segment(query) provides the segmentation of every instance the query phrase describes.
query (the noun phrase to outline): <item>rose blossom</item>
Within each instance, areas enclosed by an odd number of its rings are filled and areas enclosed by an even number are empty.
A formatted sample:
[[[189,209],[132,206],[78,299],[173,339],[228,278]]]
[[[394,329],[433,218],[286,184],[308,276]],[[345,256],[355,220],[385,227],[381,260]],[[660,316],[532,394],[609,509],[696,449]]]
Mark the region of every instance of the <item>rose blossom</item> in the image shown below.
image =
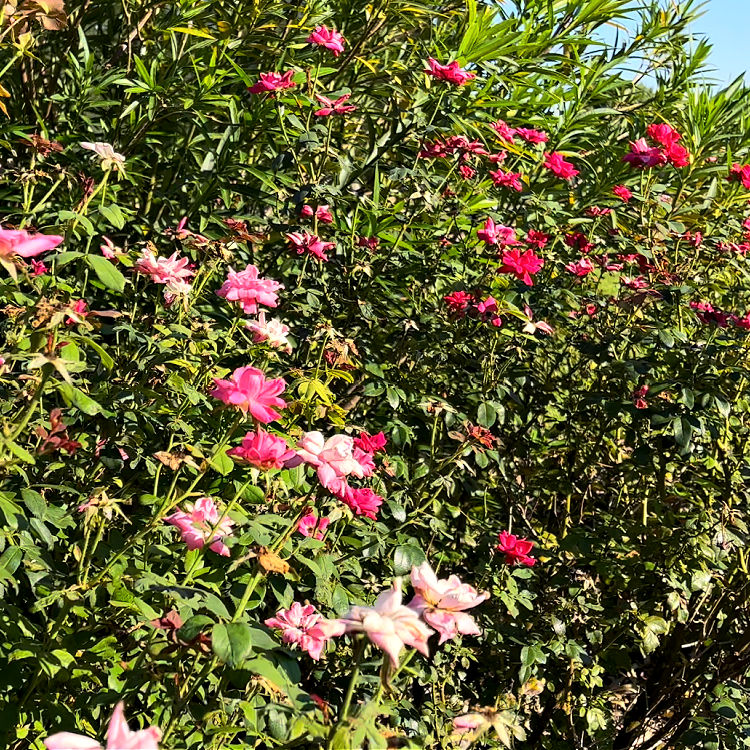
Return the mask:
[[[258,312],[258,304],[273,308],[278,306],[278,290],[283,289],[283,285],[271,279],[260,278],[258,268],[249,264],[245,270],[237,272],[230,268],[226,279],[216,294],[230,301],[238,302],[243,311],[247,314],[254,314]]]
[[[24,230],[3,229],[0,226],[0,259],[9,260],[14,257],[31,258],[53,249],[63,242],[64,237],[56,235],[32,234]]]
[[[506,531],[502,531],[498,535],[499,544],[495,548],[505,555],[505,562],[510,565],[519,564],[528,566],[532,566],[536,563],[536,559],[527,554],[533,549],[533,542],[518,537]]]
[[[582,257],[578,261],[569,263],[565,265],[565,269],[574,275],[581,278],[587,275],[593,271],[595,267],[590,258]]]
[[[294,232],[285,235],[291,246],[300,255],[306,252],[323,262],[329,261],[325,251],[335,248],[335,244],[331,242],[323,242],[318,236],[307,233]]]
[[[358,438],[354,438],[354,446],[366,452],[373,454],[383,450],[387,444],[387,439],[382,431],[374,435],[370,435],[366,432],[361,432]]]
[[[523,186],[521,181],[522,173],[516,173],[500,169],[496,171],[490,171],[489,173],[493,181],[494,185],[507,187],[518,192],[522,192]]]
[[[579,174],[579,171],[575,169],[573,164],[565,160],[563,156],[560,152],[555,152],[551,153],[545,153],[544,167],[551,171],[556,176],[562,179],[569,180]]]
[[[207,497],[201,497],[193,504],[185,503],[186,512],[178,510],[164,519],[166,523],[176,526],[180,531],[182,539],[186,544],[189,550],[200,549],[207,543],[210,549],[222,556],[230,556],[229,548],[220,540],[232,533],[233,522],[229,517],[224,517],[219,524],[220,515],[214,501]]]
[[[311,218],[315,216],[319,222],[326,224],[333,224],[333,216],[329,209],[329,205],[319,205],[314,211],[310,205],[304,205],[300,211],[301,216],[305,218]]]
[[[105,142],[81,142],[79,145],[83,148],[94,152],[101,159],[101,167],[105,170],[114,169],[120,171],[124,171],[125,156],[115,151],[112,145]]]
[[[633,193],[624,185],[617,185],[612,189],[613,194],[619,198],[622,202],[627,204],[633,196]]]
[[[477,635],[482,634],[473,618],[463,611],[477,606],[487,599],[490,594],[480,593],[469,584],[463,584],[457,576],[453,575],[446,579],[438,579],[430,564],[426,561],[411,569],[411,583],[417,593],[408,606],[418,612],[426,622],[440,634],[440,644],[461,634],[468,635]]]
[[[356,110],[357,106],[344,104],[351,96],[351,94],[345,94],[334,101],[327,97],[319,94],[314,95],[324,107],[315,111],[313,114],[318,117],[325,117],[333,115],[342,115],[350,113]]]
[[[295,451],[289,448],[284,439],[258,428],[256,432],[248,432],[243,439],[241,445],[227,451],[227,455],[265,471],[273,468],[278,469],[283,468],[286,463],[296,455]]]
[[[283,90],[295,87],[295,83],[291,80],[295,73],[293,70],[289,70],[282,74],[275,72],[268,72],[260,74],[258,82],[248,88],[249,92],[255,94],[274,92],[279,90]]]
[[[124,716],[124,705],[121,701],[115,708],[108,727],[106,750],[158,750],[158,743],[162,733],[157,727],[150,727],[146,729],[137,731],[131,731]],[[101,745],[94,740],[81,735],[68,732],[61,732],[44,739],[44,744],[47,750],[102,750]]]
[[[514,275],[518,279],[528,286],[533,286],[533,281],[531,276],[535,274],[541,269],[544,264],[544,260],[535,254],[533,250],[527,250],[522,253],[516,249],[503,251],[500,273],[509,273]]]
[[[351,488],[344,479],[343,486],[343,492],[338,494],[334,493],[342,502],[350,508],[355,515],[364,516],[372,520],[376,520],[379,509],[383,502],[383,498],[377,494],[370,488]]]
[[[453,61],[444,66],[435,59],[431,57],[428,60],[428,68],[423,71],[438,80],[444,80],[460,87],[476,77],[476,74],[462,69],[457,61]]]
[[[273,617],[265,620],[264,624],[268,627],[282,630],[282,641],[287,644],[298,644],[301,650],[309,654],[312,659],[316,661],[320,659],[325,644],[332,634],[331,629],[326,630],[323,625],[327,622],[322,615],[316,612],[314,606],[309,604],[304,606],[295,601],[288,610],[281,610]]]
[[[253,339],[254,343],[268,342],[270,346],[283,350],[290,354],[292,348],[287,338],[289,331],[289,327],[284,324],[278,319],[273,319],[266,321],[265,311],[261,311],[258,315],[258,321],[246,321],[245,327],[253,333]]]
[[[318,518],[312,511],[305,514],[298,522],[297,527],[297,531],[305,537],[312,537],[317,540],[323,540],[325,532],[330,522],[330,518]]]
[[[306,39],[307,43],[323,47],[330,50],[336,58],[343,51],[346,41],[342,34],[334,29],[329,30],[325,25],[318,25],[310,34]]]
[[[424,624],[415,610],[402,605],[401,579],[396,579],[392,588],[380,594],[372,607],[360,606],[353,606],[344,617],[338,620],[330,621],[329,630],[334,632],[353,632],[366,634],[370,641],[388,655],[393,666],[397,668],[400,653],[405,645],[412,646],[426,656],[430,655],[427,642],[433,631]]]
[[[245,414],[249,413],[260,422],[266,424],[279,419],[280,415],[274,408],[285,408],[286,404],[278,395],[286,389],[286,382],[281,378],[267,379],[262,371],[256,368],[247,366],[235,369],[229,379],[214,379],[214,388],[210,394],[226,404],[234,406],[242,410]]]

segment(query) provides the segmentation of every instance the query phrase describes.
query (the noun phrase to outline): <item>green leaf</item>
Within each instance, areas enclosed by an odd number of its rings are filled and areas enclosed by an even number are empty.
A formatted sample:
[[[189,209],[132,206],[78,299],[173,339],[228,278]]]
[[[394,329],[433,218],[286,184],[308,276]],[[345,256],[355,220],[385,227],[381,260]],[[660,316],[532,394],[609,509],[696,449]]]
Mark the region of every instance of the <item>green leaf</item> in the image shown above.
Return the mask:
[[[125,278],[121,272],[107,259],[102,256],[96,255],[87,255],[87,261],[94,271],[99,280],[107,287],[115,291],[123,291],[125,284]]]
[[[103,412],[103,410],[99,403],[95,401],[82,391],[75,387],[67,383],[61,383],[58,387],[61,394],[66,401],[72,404],[85,414],[92,416]]]
[[[214,623],[214,619],[206,615],[202,615],[198,614],[188,618],[178,630],[177,634],[180,639],[186,642],[192,641],[200,635],[200,633],[210,625]]]
[[[395,550],[394,555],[393,566],[395,575],[399,576],[408,574],[414,566],[418,566],[427,559],[422,549],[413,544],[405,544],[398,546]]]
[[[252,636],[250,627],[244,623],[219,623],[212,629],[212,643],[214,652],[218,658],[232,668],[238,668],[252,650]]]
[[[493,405],[487,402],[480,404],[478,409],[477,418],[478,424],[488,429],[493,425],[497,417],[497,413]]]

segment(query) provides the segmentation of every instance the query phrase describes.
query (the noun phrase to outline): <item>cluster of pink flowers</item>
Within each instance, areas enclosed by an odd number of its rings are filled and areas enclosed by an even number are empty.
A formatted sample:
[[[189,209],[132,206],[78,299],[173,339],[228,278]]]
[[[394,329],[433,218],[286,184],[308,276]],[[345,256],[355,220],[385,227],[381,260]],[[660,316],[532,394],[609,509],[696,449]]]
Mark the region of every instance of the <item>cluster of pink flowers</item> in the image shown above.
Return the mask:
[[[247,366],[235,369],[229,379],[214,379],[214,388],[211,395],[226,404],[237,408],[246,414],[250,414],[259,422],[267,424],[280,418],[280,414],[274,409],[286,407],[286,402],[278,396],[286,389],[286,382],[281,378],[267,379],[262,371],[256,368]]]
[[[514,144],[516,136],[529,143],[534,145],[547,142],[549,137],[546,132],[531,128],[524,127],[516,128],[511,127],[506,123],[502,119],[490,124],[501,140],[509,144]]]
[[[230,268],[227,277],[222,286],[215,294],[230,301],[237,302],[245,314],[254,314],[258,312],[258,305],[274,308],[278,306],[278,290],[283,289],[283,285],[271,279],[261,278],[257,266],[250,265],[245,269],[238,272]]]
[[[515,231],[512,227],[496,224],[492,218],[488,216],[482,229],[477,230],[477,237],[490,246],[497,246],[501,248],[519,244]]]
[[[514,535],[507,531],[503,531],[498,534],[498,544],[495,549],[505,556],[505,562],[509,565],[514,565],[518,564],[528,566],[533,566],[537,560],[529,555],[534,546],[532,542]]]
[[[310,34],[306,39],[307,43],[322,47],[331,51],[334,57],[338,57],[338,55],[344,51],[346,41],[342,34],[334,29],[329,29],[324,25],[318,25]]]
[[[462,69],[457,61],[452,61],[446,65],[442,65],[435,59],[431,57],[428,60],[428,67],[424,72],[438,80],[444,80],[457,86],[461,86],[474,79],[477,74]]]
[[[327,251],[335,247],[334,242],[323,242],[317,235],[313,235],[306,232],[295,232],[285,235],[291,247],[300,255],[307,253],[319,260],[324,262],[328,261]]]
[[[347,633],[364,633],[372,644],[387,654],[393,667],[398,666],[400,654],[405,646],[411,646],[426,656],[429,656],[428,640],[435,630],[440,636],[439,645],[460,635],[480,635],[481,631],[466,610],[476,607],[487,599],[488,594],[479,592],[453,575],[446,579],[438,579],[428,562],[412,568],[411,581],[416,593],[408,605],[404,605],[400,579],[396,579],[392,588],[381,593],[372,606],[354,606],[340,619],[324,620],[311,605],[303,606],[295,602],[290,609],[278,612],[276,616],[265,621],[265,625],[281,630],[284,643],[296,643],[315,660],[319,660],[326,640]]]
[[[315,468],[318,480],[328,491],[351,509],[355,515],[361,515],[374,520],[384,499],[369,488],[356,489],[350,486],[348,479],[351,476],[363,478],[372,476],[376,469],[373,453],[362,448],[361,437],[359,443],[349,436],[340,434],[327,438],[319,431],[307,432],[298,443],[297,454],[298,463],[303,462]]]
[[[630,143],[630,152],[622,157],[624,161],[637,168],[646,169],[664,165],[668,163],[678,168],[687,166],[690,162],[690,154],[683,146],[678,143],[682,135],[669,125],[665,123],[654,123],[647,128],[647,136],[659,145],[653,147],[646,138],[641,138]]]
[[[467,163],[473,156],[488,156],[489,152],[480,141],[469,141],[464,135],[454,135],[446,138],[424,143],[419,153],[419,158],[449,158],[457,154],[459,165],[459,172],[464,179],[471,179],[476,174],[476,170]]]
[[[167,304],[171,304],[176,297],[187,295],[191,289],[190,278],[196,274],[189,266],[189,258],[178,258],[176,252],[167,258],[157,257],[150,250],[145,249],[134,265],[134,271],[149,276],[154,283],[165,285],[164,297]]]
[[[150,727],[146,729],[135,731],[130,730],[124,715],[124,705],[121,701],[115,708],[108,726],[106,750],[158,750],[158,743],[161,738],[162,732],[156,727]],[[43,741],[47,750],[102,750],[101,744],[85,736],[68,732],[61,732],[50,736]]]
[[[491,296],[482,299],[464,291],[456,291],[445,296],[444,300],[452,318],[462,318],[468,315],[496,327],[501,327],[502,320],[497,313],[499,308],[496,300]]]
[[[522,180],[523,174],[520,172],[513,172],[499,169],[497,170],[491,170],[489,173],[494,185],[500,187],[506,187],[517,192],[522,192],[523,188]]]

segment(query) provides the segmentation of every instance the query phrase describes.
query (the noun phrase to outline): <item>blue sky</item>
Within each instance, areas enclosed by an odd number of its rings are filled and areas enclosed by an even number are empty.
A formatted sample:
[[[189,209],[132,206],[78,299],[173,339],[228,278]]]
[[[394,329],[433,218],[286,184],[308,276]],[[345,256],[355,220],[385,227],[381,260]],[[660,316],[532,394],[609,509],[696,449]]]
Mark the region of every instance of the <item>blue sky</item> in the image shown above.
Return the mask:
[[[719,84],[725,84],[750,69],[750,44],[748,44],[748,29],[750,29],[750,0],[710,0],[703,9],[704,14],[693,26],[693,31],[707,36],[713,47],[709,61],[716,70],[712,75]]]

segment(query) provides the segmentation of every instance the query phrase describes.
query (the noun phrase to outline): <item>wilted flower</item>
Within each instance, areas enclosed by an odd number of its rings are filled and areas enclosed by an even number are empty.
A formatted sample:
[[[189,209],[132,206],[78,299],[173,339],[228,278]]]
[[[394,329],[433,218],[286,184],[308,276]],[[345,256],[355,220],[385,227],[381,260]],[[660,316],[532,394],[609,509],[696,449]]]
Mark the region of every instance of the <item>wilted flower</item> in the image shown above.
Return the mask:
[[[330,30],[324,25],[318,25],[311,33],[306,40],[308,43],[323,47],[330,50],[336,58],[343,51],[346,41],[342,34],[335,30]]]
[[[648,385],[644,384],[634,390],[631,396],[634,406],[638,409],[648,409],[648,404],[646,398],[650,389]]]
[[[210,497],[198,498],[194,505],[189,503],[185,504],[185,511],[176,511],[164,519],[166,523],[176,526],[180,531],[182,539],[186,544],[189,550],[199,549],[208,544],[210,549],[222,556],[229,556],[230,550],[221,540],[232,533],[233,521],[227,517],[221,518],[215,503]]]
[[[316,612],[312,605],[302,605],[295,601],[288,610],[281,610],[273,617],[265,620],[265,626],[282,630],[282,641],[287,644],[298,644],[300,649],[308,653],[313,660],[319,660],[326,642],[333,634],[340,634],[342,628],[332,627],[325,628],[328,623],[321,614]]]
[[[313,114],[319,117],[326,117],[332,115],[342,115],[350,113],[356,110],[357,106],[344,104],[351,96],[351,94],[345,94],[334,101],[327,97],[316,93],[316,97],[320,103],[324,105],[321,109],[316,110]]]
[[[115,708],[108,727],[106,750],[158,750],[158,743],[161,737],[161,731],[156,727],[150,727],[144,730],[134,731],[130,730],[124,715],[124,705],[121,701]],[[101,745],[95,741],[82,735],[66,732],[62,732],[52,735],[44,740],[45,747],[49,750],[102,750]]]
[[[227,451],[227,455],[264,471],[283,468],[288,461],[296,456],[295,451],[289,448],[284,439],[259,428],[254,432],[248,432],[243,439],[241,445]]]
[[[342,632],[365,633],[372,643],[388,655],[393,666],[398,666],[399,655],[405,645],[412,646],[426,656],[429,654],[427,642],[433,631],[424,624],[416,611],[403,605],[400,579],[396,579],[392,588],[380,594],[372,607],[353,606],[343,618],[331,622],[331,629],[339,626]]]
[[[214,379],[215,386],[210,395],[229,405],[235,406],[245,413],[249,413],[260,422],[266,424],[279,419],[280,415],[274,408],[285,408],[287,403],[277,396],[286,389],[286,383],[282,378],[266,379],[265,375],[261,370],[247,366],[235,369],[229,379]]]
[[[258,267],[249,264],[244,270],[237,272],[230,268],[223,285],[215,294],[230,301],[238,302],[243,311],[247,314],[254,314],[258,312],[258,304],[273,308],[278,306],[278,291],[284,288],[282,284],[271,279],[260,278]]]
[[[420,613],[423,619],[440,634],[440,644],[459,635],[479,635],[481,632],[472,617],[464,611],[479,605],[488,598],[489,594],[479,592],[470,585],[462,583],[458,577],[453,575],[446,579],[438,579],[430,564],[426,561],[411,569],[411,583],[417,593],[408,606]]]

